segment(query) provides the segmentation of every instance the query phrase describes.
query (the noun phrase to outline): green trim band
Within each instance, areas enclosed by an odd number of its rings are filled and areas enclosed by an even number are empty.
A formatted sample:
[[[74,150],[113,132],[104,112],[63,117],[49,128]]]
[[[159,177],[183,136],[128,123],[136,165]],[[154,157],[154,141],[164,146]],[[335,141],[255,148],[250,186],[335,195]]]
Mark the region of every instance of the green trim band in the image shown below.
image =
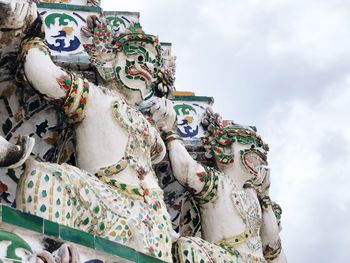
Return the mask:
[[[129,11],[105,11],[103,12],[104,16],[108,17],[109,16],[136,16],[139,20],[140,14],[139,12]]]
[[[49,3],[44,3],[42,2],[38,4],[37,5],[38,8],[53,9],[63,10],[74,11],[94,12],[100,13],[102,9],[99,7],[95,6],[91,6],[73,5],[67,4]]]
[[[198,101],[203,102],[214,103],[214,99],[213,97],[201,96],[174,96],[173,101]]]
[[[88,233],[53,222],[31,214],[25,213],[5,205],[0,204],[0,229],[2,223],[5,223],[23,228],[62,240],[71,242],[112,255],[138,263],[143,263],[147,262],[152,263],[160,263],[165,262],[155,258],[144,254],[124,245],[102,238],[92,234]]]

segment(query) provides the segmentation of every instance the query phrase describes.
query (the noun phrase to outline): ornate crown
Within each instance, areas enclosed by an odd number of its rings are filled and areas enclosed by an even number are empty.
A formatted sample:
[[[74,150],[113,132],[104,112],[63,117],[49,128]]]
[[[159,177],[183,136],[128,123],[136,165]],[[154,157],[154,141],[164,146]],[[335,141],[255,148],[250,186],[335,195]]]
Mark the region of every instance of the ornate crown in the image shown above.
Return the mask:
[[[224,147],[229,145],[235,142],[246,145],[252,143],[262,148],[267,151],[269,150],[268,145],[264,143],[260,136],[257,133],[256,127],[252,126],[243,126],[235,123],[231,121],[229,124],[224,125],[222,118],[218,113],[214,113],[210,107],[208,107],[202,119],[202,125],[207,135],[201,138],[204,146],[207,151],[212,155],[218,158],[220,163],[225,164],[232,163],[234,159],[234,154],[228,154],[224,152]]]

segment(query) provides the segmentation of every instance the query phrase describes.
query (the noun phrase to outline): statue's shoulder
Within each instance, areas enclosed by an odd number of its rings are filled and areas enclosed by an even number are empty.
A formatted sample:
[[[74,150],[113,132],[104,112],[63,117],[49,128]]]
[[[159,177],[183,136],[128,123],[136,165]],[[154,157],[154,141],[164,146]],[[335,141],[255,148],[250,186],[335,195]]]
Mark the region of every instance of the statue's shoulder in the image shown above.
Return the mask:
[[[221,177],[220,176],[221,172],[216,169],[213,167],[208,166],[204,166],[204,171],[200,173],[197,173],[197,175],[204,184],[202,190],[194,195],[195,200],[201,205],[206,204],[212,202],[216,199],[218,191],[219,183]]]

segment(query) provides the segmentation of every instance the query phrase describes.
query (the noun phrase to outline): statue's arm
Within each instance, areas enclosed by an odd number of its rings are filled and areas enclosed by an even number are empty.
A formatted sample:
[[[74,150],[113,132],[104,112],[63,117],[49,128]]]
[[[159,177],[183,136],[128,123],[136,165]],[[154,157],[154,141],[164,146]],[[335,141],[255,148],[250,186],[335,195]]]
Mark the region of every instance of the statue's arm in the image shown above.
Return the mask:
[[[13,35],[21,37],[25,36],[25,38],[20,45],[19,62],[18,68],[23,70],[24,76],[35,89],[50,99],[61,99],[65,97],[66,92],[58,82],[57,79],[63,78],[67,78],[68,74],[54,64],[51,59],[49,50],[43,39],[44,37],[42,22],[41,18],[37,14],[36,0],[0,0],[0,27],[1,31],[6,32],[11,31]],[[0,39],[5,43],[9,40],[3,40],[6,36],[11,37],[1,33]]]
[[[155,99],[155,103],[150,110],[153,121],[157,127],[164,135],[163,137],[168,151],[173,173],[176,179],[183,185],[189,188],[196,193],[201,191],[205,184],[205,180],[203,180],[203,176],[206,172],[203,166],[197,163],[188,152],[183,143],[176,130],[176,114],[173,108],[173,105],[171,101],[164,98]]]
[[[35,89],[40,93],[50,100],[54,100],[63,99],[66,97],[67,91],[61,83],[64,83],[64,79],[69,79],[70,77],[68,73],[64,71],[59,67],[54,64],[50,56],[49,51],[44,42],[42,38],[31,38],[33,39],[25,40],[22,44],[22,54],[21,59],[23,64],[23,68],[24,74],[27,80],[31,85]]]
[[[262,205],[262,216],[263,222],[260,231],[261,238],[264,256],[267,261],[272,263],[287,263],[286,257],[281,246],[281,242],[280,238],[279,233],[281,229],[280,222],[281,208],[275,203],[271,202],[270,197],[266,197],[261,201]]]
[[[188,187],[196,193],[199,193],[203,188],[206,182],[203,180],[203,176],[206,172],[203,166],[196,162],[190,155],[180,139],[176,139],[172,140],[167,142],[167,147],[172,168],[173,174],[178,181],[183,185]]]
[[[283,251],[281,246],[281,242],[279,234],[281,230],[281,218],[282,210],[280,206],[276,203],[271,201],[269,196],[270,184],[270,170],[263,168],[259,170],[259,177],[263,178],[262,183],[258,185],[256,189],[261,207],[262,211],[262,225],[260,230],[260,234],[262,243],[264,258],[270,263],[287,263],[286,257]]]
[[[85,79],[79,77],[73,73],[66,72],[54,64],[50,57],[48,49],[42,39],[37,37],[36,37],[23,41],[21,53],[24,74],[30,85],[45,97],[45,98],[54,103],[62,106],[66,115],[74,122],[79,122],[83,120],[86,112],[86,105],[88,101],[91,84]]]

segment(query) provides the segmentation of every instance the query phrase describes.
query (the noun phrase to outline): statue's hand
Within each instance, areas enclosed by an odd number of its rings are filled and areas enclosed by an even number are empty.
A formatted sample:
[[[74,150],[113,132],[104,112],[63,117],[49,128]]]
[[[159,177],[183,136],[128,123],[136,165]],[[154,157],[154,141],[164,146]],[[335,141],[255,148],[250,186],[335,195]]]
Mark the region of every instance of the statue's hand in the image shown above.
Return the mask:
[[[256,179],[253,183],[254,184],[256,189],[259,194],[260,195],[267,196],[269,195],[270,183],[270,169],[264,166],[261,166],[259,169],[257,178]]]
[[[154,105],[150,108],[151,118],[152,120],[155,124],[158,129],[163,132],[167,132],[171,131],[175,129],[176,120],[176,116],[177,116],[175,111],[173,108],[173,103],[169,100],[164,97],[160,98],[155,98],[154,101]]]
[[[97,25],[100,21],[96,15],[91,15],[87,17],[86,22],[86,26],[81,27],[82,35],[82,37],[88,38],[93,37],[94,33],[94,31]]]
[[[158,83],[156,89],[156,95],[163,97],[163,96],[168,97],[174,89],[174,80],[175,82],[174,72],[167,68],[161,68],[158,73]]]
[[[26,30],[37,17],[37,12],[36,1],[32,0],[0,0],[0,8],[1,12],[0,19],[0,29],[6,29],[11,30],[21,29]]]

